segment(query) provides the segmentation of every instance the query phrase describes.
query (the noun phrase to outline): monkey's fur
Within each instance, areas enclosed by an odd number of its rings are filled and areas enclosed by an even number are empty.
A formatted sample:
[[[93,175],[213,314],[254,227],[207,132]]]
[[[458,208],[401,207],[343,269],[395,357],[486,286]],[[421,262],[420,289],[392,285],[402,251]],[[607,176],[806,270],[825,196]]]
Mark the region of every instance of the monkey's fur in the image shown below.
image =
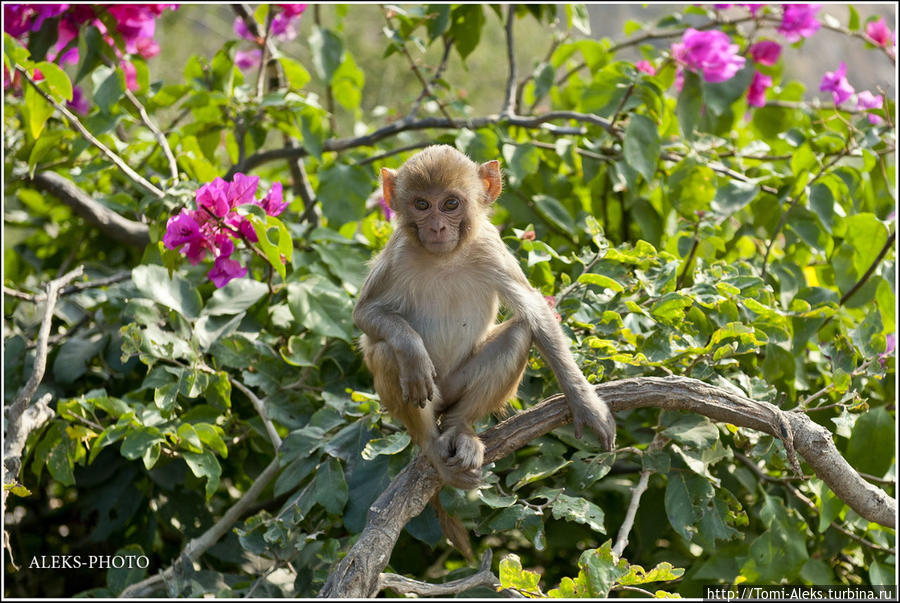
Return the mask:
[[[384,199],[397,214],[396,229],[385,247],[374,260],[353,313],[354,320],[364,333],[360,341],[366,364],[374,375],[375,388],[388,412],[404,424],[413,439],[448,484],[462,488],[473,488],[480,484],[484,447],[472,426],[478,419],[501,409],[515,393],[524,372],[531,344],[535,344],[557,377],[572,413],[577,438],[585,425],[596,432],[606,449],[614,445],[615,424],[605,402],[598,397],[572,358],[566,338],[543,296],[529,284],[515,257],[509,252],[489,218],[490,204],[498,198],[503,185],[497,160],[478,165],[449,145],[427,146],[396,170],[382,169]],[[513,313],[513,317],[497,325],[498,308],[501,303]]]

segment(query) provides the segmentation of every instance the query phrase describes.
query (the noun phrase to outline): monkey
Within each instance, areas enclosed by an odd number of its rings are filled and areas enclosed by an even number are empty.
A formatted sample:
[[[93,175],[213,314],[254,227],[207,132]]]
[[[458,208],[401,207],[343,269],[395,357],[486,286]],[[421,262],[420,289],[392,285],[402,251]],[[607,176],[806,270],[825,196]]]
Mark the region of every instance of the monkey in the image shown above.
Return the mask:
[[[607,451],[614,446],[615,423],[606,403],[596,394],[574,361],[565,335],[543,296],[532,286],[490,219],[490,208],[502,191],[500,164],[496,159],[479,165],[450,145],[432,145],[413,155],[398,169],[381,168],[384,201],[396,214],[396,227],[385,247],[374,259],[353,311],[353,319],[362,332],[359,342],[365,363],[374,376],[374,387],[387,411],[403,425],[446,484],[467,490],[479,486],[485,448],[472,427],[480,418],[503,409],[518,389],[533,343],[554,372],[572,414],[577,439],[585,426],[595,431]],[[497,324],[500,303],[513,314]]]

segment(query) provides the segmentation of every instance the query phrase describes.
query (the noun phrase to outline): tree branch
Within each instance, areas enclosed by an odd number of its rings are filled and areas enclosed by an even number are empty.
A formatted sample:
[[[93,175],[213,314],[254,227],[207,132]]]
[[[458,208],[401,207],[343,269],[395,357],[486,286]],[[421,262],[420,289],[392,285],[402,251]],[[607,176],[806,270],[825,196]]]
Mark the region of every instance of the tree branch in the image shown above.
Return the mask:
[[[157,198],[163,198],[165,193],[137,173],[120,157],[92,135],[75,115],[49,95],[33,80],[25,69],[17,65],[15,69],[21,76],[30,85],[49,103],[68,120],[71,125],[80,132],[83,137],[96,147],[132,181]]]
[[[506,44],[508,67],[508,76],[504,103],[500,114],[507,117],[513,117],[516,113],[515,100],[516,102],[517,72],[517,67],[514,50],[514,23],[516,8],[516,4],[510,4],[507,8],[508,14],[505,28],[506,36]]]
[[[274,458],[266,467],[240,499],[225,512],[221,519],[205,532],[188,543],[178,558],[193,562],[214,545],[229,531],[242,515],[254,502],[262,491],[275,476],[280,468],[278,459]],[[176,576],[176,568],[180,565],[176,562],[165,570],[155,575],[129,586],[121,593],[120,597],[142,597],[161,589]]]
[[[29,434],[40,427],[53,416],[54,411],[48,407],[52,398],[50,394],[45,394],[34,406],[29,406],[43,378],[46,368],[51,327],[56,305],[61,289],[73,280],[83,274],[83,265],[78,267],[59,278],[50,281],[46,287],[45,307],[37,337],[37,342],[31,375],[16,397],[14,401],[5,411],[3,474],[3,489],[2,500],[4,510],[9,490],[16,482],[21,465],[21,457]]]
[[[377,593],[388,588],[402,595],[407,596],[411,594],[419,596],[444,597],[455,595],[480,586],[487,586],[493,588],[499,587],[501,581],[491,572],[492,552],[489,548],[482,557],[478,571],[474,575],[440,584],[433,584],[413,579],[393,573],[383,573],[379,575]]]
[[[52,171],[43,171],[35,174],[31,181],[38,188],[53,195],[71,207],[75,213],[90,223],[98,227],[103,233],[111,238],[128,245],[140,248],[144,248],[150,243],[148,226],[140,222],[127,219],[96,201],[83,191],[72,181]]]
[[[276,451],[280,448],[282,441],[276,430],[270,418],[267,416],[264,402],[242,383],[236,379],[230,378],[232,384],[248,397],[259,415],[264,425],[270,440]]]
[[[609,382],[595,386],[613,411],[650,407],[698,413],[717,421],[755,429],[782,439],[789,456],[796,450],[835,494],[866,519],[894,528],[897,502],[880,489],[864,481],[838,452],[827,429],[815,423],[802,413],[781,410],[768,402],[755,401],[738,394],[685,377],[644,377]],[[367,524],[352,548],[333,570],[318,596],[327,597],[368,597],[377,592],[379,575],[387,564],[396,541],[407,522],[420,513],[441,486],[437,473],[424,456],[420,455],[391,482],[387,489],[370,507]],[[517,414],[479,435],[485,444],[485,464],[506,456],[535,438],[569,422],[572,418],[563,395],[557,394],[532,408]]]
[[[131,91],[126,86],[124,94],[138,111],[141,120],[154,136],[162,149],[168,163],[170,175],[173,184],[178,183],[179,179],[177,163],[171,148],[164,134],[155,124],[147,113],[145,108]]]

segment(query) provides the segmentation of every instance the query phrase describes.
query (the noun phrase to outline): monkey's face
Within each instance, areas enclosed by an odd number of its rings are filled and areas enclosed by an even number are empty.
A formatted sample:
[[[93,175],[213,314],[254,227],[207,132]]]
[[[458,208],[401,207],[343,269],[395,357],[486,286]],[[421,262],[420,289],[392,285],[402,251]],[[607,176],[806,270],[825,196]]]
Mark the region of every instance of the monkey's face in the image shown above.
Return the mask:
[[[408,205],[403,212],[406,216],[408,225],[415,231],[415,236],[424,248],[431,253],[440,255],[453,252],[466,236],[469,222],[466,218],[467,200],[461,191],[448,190],[428,193],[422,192],[413,193],[406,201]]]

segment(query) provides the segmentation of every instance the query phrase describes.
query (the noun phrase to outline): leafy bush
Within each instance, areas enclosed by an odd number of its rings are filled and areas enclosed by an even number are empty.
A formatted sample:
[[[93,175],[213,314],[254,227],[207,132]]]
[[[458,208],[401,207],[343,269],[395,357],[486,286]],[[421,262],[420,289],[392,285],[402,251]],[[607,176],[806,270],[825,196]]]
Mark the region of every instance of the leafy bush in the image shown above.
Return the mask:
[[[313,60],[305,65],[278,50],[312,10],[301,5],[263,5],[236,18],[235,33],[212,57],[191,56],[179,81],[151,81],[145,59],[154,55],[154,20],[180,18],[173,5],[6,5],[5,9],[4,399],[10,410],[6,442],[21,434],[21,467],[4,474],[8,546],[6,595],[105,596],[161,590],[172,596],[314,595],[365,525],[368,506],[415,454],[407,435],[383,412],[356,347],[351,310],[370,259],[392,232],[377,180],[380,166],[396,167],[427,143],[451,143],[477,161],[502,159],[507,185],[494,220],[535,286],[553,302],[589,381],[681,374],[809,417],[832,433],[838,448],[855,470],[893,497],[895,489],[895,100],[883,91],[856,91],[843,63],[822,76],[825,103],[782,74],[796,47],[812,34],[868,49],[872,61],[894,64],[896,46],[882,19],[863,22],[851,6],[845,24],[810,5],[746,5],[678,8],[654,25],[628,23],[625,42],[589,38],[586,7],[445,5],[385,8],[384,60],[406,65],[422,91],[377,114],[361,111],[365,82],[380,77],[359,68],[345,41],[346,6],[333,29],[316,22],[307,41]],[[477,549],[500,553],[499,583],[532,594],[595,596],[637,588],[699,596],[704,583],[888,584],[894,579],[894,530],[858,515],[815,475],[793,476],[789,451],[777,437],[694,414],[640,407],[617,415],[619,447],[613,454],[561,427],[493,464],[479,491],[443,490],[442,502],[474,531]],[[509,65],[509,84],[495,98],[498,114],[478,116],[445,72],[448,61],[472,62],[493,19],[507,24],[507,44],[540,44],[551,49],[537,65]],[[434,514],[428,509],[408,525],[389,561],[392,571],[444,581],[472,572],[444,541]],[[47,572],[40,556],[134,555],[150,561],[143,567]],[[535,352],[513,408],[528,407],[557,391],[551,375]],[[517,40],[514,28],[528,19],[559,33],[542,40]],[[444,52],[432,66],[419,59],[433,45]],[[644,58],[632,64],[617,55],[636,46]],[[352,117],[352,134],[337,129]]]

